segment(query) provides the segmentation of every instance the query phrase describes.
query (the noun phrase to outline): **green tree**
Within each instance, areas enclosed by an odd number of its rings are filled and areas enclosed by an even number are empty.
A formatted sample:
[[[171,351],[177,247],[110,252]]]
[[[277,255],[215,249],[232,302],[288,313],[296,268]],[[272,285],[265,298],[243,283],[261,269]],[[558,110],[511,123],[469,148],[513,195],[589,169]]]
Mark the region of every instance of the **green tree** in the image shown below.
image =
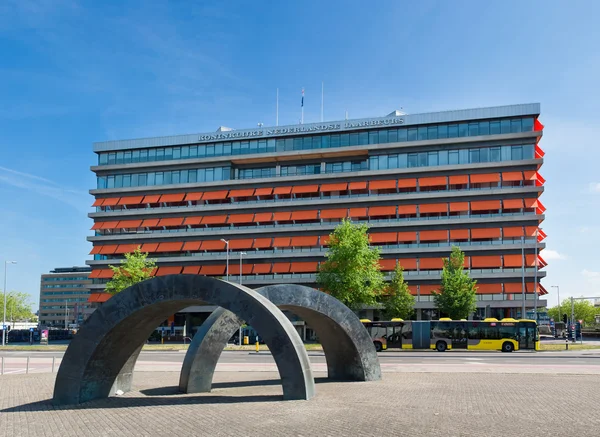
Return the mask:
[[[384,278],[379,265],[380,253],[379,249],[369,246],[368,226],[364,224],[354,224],[349,220],[345,219],[336,228],[330,236],[328,251],[325,255],[327,259],[321,266],[316,279],[318,284],[323,290],[339,300],[353,310],[358,310],[363,305],[375,305],[377,297],[384,288]]]
[[[443,260],[444,264],[441,281],[441,286],[439,291],[433,291],[435,302],[439,310],[453,319],[467,318],[476,308],[476,291],[475,289],[476,281],[470,278],[468,272],[464,271],[464,254],[457,245],[453,247],[449,258]]]
[[[31,303],[29,294],[22,292],[11,291],[7,293],[6,300],[6,321],[19,321],[32,320],[37,317],[32,313],[31,308],[32,303]],[[3,319],[4,301],[3,293],[0,297],[0,323]]]
[[[584,324],[588,326],[595,324],[595,315],[600,313],[600,308],[595,307],[589,300],[575,300],[574,304],[575,320],[584,320]],[[548,315],[556,321],[562,321],[562,314],[567,314],[568,319],[571,319],[571,299],[566,299],[561,302],[561,315],[558,314],[558,306],[553,307],[548,309]]]
[[[142,253],[139,246],[134,252],[124,254],[126,259],[121,261],[121,265],[117,266],[109,266],[113,271],[113,276],[106,286],[106,291],[110,293],[117,293],[137,283],[145,280],[151,278],[155,268],[155,264],[154,260],[147,259],[148,253]]]
[[[383,314],[386,319],[398,318],[407,319],[411,317],[414,310],[415,297],[411,295],[407,284],[404,280],[403,269],[401,265],[397,262],[390,282],[386,288],[385,292],[380,295],[380,302],[383,307]]]

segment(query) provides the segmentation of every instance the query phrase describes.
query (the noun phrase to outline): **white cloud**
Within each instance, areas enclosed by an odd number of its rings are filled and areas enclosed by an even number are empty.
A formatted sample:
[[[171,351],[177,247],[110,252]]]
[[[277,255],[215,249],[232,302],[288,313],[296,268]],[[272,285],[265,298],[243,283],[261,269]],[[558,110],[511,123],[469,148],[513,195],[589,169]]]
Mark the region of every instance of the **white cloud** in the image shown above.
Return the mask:
[[[600,182],[594,182],[589,184],[589,188],[590,192],[595,193],[600,193]]]
[[[581,273],[583,276],[589,279],[593,279],[600,278],[600,272],[592,271],[586,270],[588,269],[584,269]]]
[[[550,260],[563,260],[568,258],[564,255],[554,250],[550,249],[544,249],[540,254],[543,259],[547,261]]]

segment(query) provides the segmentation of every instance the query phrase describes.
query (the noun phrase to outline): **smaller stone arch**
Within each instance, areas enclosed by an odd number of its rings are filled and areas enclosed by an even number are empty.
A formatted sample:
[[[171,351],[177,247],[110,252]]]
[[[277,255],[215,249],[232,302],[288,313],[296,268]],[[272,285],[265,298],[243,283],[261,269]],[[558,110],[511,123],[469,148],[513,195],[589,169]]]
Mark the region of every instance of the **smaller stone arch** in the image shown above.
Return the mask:
[[[378,357],[371,338],[359,319],[351,310],[336,299],[327,294],[306,286],[281,284],[260,288],[255,291],[267,298],[282,310],[287,310],[301,317],[317,334],[321,342],[326,357],[329,379],[359,381],[373,381],[381,379],[381,371]],[[179,388],[182,392],[191,393],[210,392],[216,364],[227,342],[240,326],[241,319],[225,309],[219,307],[206,320],[194,337],[185,357],[180,377]]]

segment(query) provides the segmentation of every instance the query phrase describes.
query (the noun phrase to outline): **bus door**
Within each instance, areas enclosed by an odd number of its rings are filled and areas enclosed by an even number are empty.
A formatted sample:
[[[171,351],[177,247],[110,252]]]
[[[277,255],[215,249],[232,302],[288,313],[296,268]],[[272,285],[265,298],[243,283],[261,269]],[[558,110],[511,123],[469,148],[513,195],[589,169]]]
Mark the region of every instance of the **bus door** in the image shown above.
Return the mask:
[[[468,335],[466,323],[453,323],[452,336],[452,349],[467,349],[468,343]]]
[[[535,349],[536,333],[536,323],[521,322],[519,325],[519,349]]]

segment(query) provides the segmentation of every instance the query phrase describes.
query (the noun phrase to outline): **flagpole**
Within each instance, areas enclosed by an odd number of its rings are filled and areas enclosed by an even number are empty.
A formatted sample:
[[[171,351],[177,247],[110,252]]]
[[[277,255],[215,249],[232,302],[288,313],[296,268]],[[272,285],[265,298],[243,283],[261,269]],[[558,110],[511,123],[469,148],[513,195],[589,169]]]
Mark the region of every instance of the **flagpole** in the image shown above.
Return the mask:
[[[323,122],[323,118],[324,118],[323,114],[324,104],[324,83],[322,80],[322,88],[321,105],[321,122]]]
[[[278,107],[279,91],[277,87],[276,92],[276,126],[278,126]]]

